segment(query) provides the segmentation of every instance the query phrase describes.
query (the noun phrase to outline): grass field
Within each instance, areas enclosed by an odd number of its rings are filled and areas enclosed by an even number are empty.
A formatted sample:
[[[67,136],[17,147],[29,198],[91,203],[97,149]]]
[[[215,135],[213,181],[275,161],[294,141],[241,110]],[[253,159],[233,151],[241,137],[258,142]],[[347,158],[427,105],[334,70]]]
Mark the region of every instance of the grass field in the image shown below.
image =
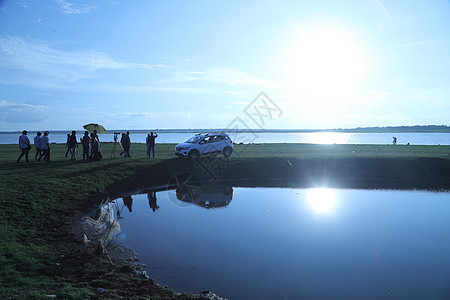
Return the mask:
[[[145,144],[133,144],[131,148],[131,158],[111,157],[112,143],[103,143],[102,148],[103,160],[94,162],[81,160],[81,152],[78,153],[76,162],[64,157],[65,145],[51,145],[51,162],[34,161],[34,148],[30,153],[30,162],[15,163],[20,152],[17,145],[0,145],[0,299],[40,299],[50,295],[56,295],[61,298],[99,298],[117,299],[126,298],[145,299],[151,296],[167,299],[177,298],[171,291],[157,287],[153,281],[116,271],[101,254],[94,255],[83,252],[83,245],[69,231],[71,224],[76,221],[79,214],[98,202],[104,195],[98,192],[104,190],[114,197],[152,186],[164,186],[172,176],[182,173],[192,173],[202,180],[209,181],[227,180],[238,186],[295,186],[299,187],[328,186],[358,188],[450,189],[450,146],[354,145],[267,144],[235,145],[235,151],[228,161],[220,156],[195,162],[174,157],[174,144],[156,144],[156,159],[146,157]],[[95,293],[99,286],[107,291],[102,296]]]

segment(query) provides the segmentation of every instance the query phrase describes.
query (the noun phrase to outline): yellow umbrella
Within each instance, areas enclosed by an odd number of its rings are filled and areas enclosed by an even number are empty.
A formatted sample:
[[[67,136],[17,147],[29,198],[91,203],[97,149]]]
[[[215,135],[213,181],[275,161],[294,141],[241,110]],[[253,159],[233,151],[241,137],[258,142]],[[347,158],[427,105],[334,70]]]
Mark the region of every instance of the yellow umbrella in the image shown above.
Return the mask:
[[[84,128],[85,129],[92,133],[95,129],[96,130],[98,134],[106,133],[106,129],[101,125],[95,123],[91,123],[83,126]]]

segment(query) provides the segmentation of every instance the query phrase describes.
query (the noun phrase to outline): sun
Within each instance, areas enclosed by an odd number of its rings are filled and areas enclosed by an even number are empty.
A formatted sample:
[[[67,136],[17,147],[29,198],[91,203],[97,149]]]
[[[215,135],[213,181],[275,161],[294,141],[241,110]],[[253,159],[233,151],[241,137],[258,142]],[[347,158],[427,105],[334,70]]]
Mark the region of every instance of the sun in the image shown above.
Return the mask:
[[[336,28],[324,28],[304,29],[298,28],[290,32],[290,37],[284,44],[286,54],[284,57],[283,69],[289,88],[295,96],[299,97],[323,104],[329,104],[346,99],[350,99],[356,90],[358,82],[364,70],[364,60],[361,48],[356,39],[347,32]]]
[[[332,189],[324,188],[314,188],[307,191],[307,199],[310,206],[316,213],[328,213],[332,211],[336,205],[336,198],[335,194]]]

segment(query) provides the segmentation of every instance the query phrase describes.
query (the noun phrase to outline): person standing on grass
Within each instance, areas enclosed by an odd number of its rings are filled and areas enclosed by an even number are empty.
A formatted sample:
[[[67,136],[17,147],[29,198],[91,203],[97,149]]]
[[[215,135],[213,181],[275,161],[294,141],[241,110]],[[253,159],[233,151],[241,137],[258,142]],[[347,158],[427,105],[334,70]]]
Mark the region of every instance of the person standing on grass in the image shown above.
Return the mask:
[[[154,150],[155,144],[155,140],[158,136],[156,132],[155,131],[155,135],[154,136],[152,131],[150,135],[149,133],[146,139],[147,149],[147,154],[149,158],[153,150],[153,159],[155,156],[155,148]]]
[[[98,160],[99,154],[98,155],[99,151],[100,144],[97,138],[95,133],[91,133],[91,152],[90,159],[94,160]]]
[[[70,151],[71,156],[70,160],[76,160],[75,155],[77,146],[76,131],[72,131],[72,133],[69,138],[69,141],[68,148]]]
[[[34,138],[34,143],[36,150],[35,156],[35,160],[40,161],[42,153],[41,149],[40,140],[41,142],[41,137],[42,133],[41,132],[37,132],[37,134]]]
[[[69,145],[70,141],[70,134],[67,134],[66,144],[67,150],[65,154],[65,157],[67,157],[69,153],[70,149]]]
[[[126,133],[125,139],[126,137],[126,141],[127,147],[125,153],[125,154],[127,157],[131,157],[130,154],[131,141],[130,137],[130,133],[128,130]]]
[[[129,157],[130,157],[129,151],[130,149],[131,141],[129,135],[129,131],[127,131],[125,135],[125,133],[122,133],[121,141],[120,142],[122,146],[123,150],[120,154],[120,156]]]
[[[43,154],[42,159],[48,162],[50,161],[50,147],[49,136],[48,138],[49,132],[45,130],[43,138],[42,136],[41,138],[40,145],[41,145],[41,149]]]
[[[19,162],[25,154],[26,162],[29,162],[28,155],[28,153],[31,148],[30,141],[27,135],[27,131],[25,130],[24,130],[19,138],[19,148],[21,149],[21,153],[18,158],[17,161],[18,164]]]
[[[87,131],[86,130],[82,139],[81,138],[81,142],[83,149],[83,160],[88,159],[89,157],[89,147],[90,141],[89,132]]]
[[[121,156],[125,153],[126,141],[125,133],[122,133],[120,141],[120,145],[122,146],[123,151],[120,152],[120,156]]]

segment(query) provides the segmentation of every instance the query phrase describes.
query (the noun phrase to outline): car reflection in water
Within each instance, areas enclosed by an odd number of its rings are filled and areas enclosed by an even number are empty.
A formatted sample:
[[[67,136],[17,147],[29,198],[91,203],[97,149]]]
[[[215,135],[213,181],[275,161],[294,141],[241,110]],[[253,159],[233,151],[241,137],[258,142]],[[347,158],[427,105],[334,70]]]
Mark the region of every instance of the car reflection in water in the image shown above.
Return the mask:
[[[176,190],[176,196],[178,200],[187,203],[191,203],[203,207],[207,209],[215,208],[219,208],[228,206],[232,199],[233,195],[233,189],[231,186],[217,185],[212,185],[192,186],[180,185]]]

